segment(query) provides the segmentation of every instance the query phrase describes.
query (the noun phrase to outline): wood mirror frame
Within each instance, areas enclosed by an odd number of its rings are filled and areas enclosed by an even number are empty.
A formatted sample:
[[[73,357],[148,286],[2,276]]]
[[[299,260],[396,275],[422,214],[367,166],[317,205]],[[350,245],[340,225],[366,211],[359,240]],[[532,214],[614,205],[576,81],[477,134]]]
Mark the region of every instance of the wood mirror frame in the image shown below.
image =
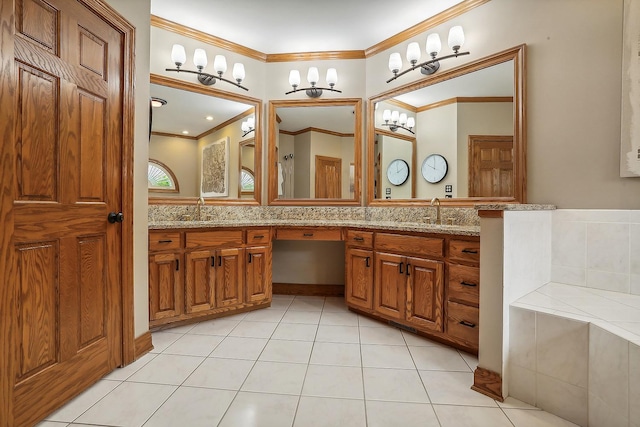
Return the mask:
[[[268,205],[313,206],[321,205],[328,206],[360,206],[360,191],[361,186],[362,130],[362,100],[358,98],[342,98],[344,99],[282,100],[269,101],[268,122],[269,126],[268,145]],[[332,107],[330,106],[353,107],[354,116],[354,198],[278,198],[278,156],[276,144],[277,138],[277,108],[311,107]]]
[[[414,206],[429,205],[431,200],[421,199],[376,199],[374,193],[375,135],[377,131],[375,124],[375,107],[376,103],[399,95],[420,89],[479,70],[513,60],[514,72],[513,117],[513,159],[514,193],[513,197],[497,197],[441,198],[441,204],[452,206],[472,206],[479,203],[526,203],[526,88],[525,45],[523,44],[452,69],[397,88],[383,93],[369,99],[368,104],[367,137],[367,194],[366,201],[368,206]]]
[[[261,100],[237,94],[227,92],[211,87],[174,79],[159,75],[150,74],[150,83],[193,92],[201,94],[247,104],[254,107],[255,123],[255,127],[254,136],[251,140],[254,146],[254,187],[253,198],[242,198],[240,194],[238,198],[217,198],[213,197],[205,198],[205,204],[212,205],[260,205],[262,192],[262,102]],[[149,197],[148,200],[149,205],[184,204],[196,204],[199,197]],[[234,169],[239,165],[235,161],[231,163]],[[248,140],[238,142],[246,144]]]

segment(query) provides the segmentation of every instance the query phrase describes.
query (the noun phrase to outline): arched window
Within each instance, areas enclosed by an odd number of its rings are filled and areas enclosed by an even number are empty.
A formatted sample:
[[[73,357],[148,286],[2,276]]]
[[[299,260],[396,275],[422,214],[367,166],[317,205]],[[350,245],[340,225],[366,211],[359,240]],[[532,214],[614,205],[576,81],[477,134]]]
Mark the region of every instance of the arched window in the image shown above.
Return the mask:
[[[179,188],[178,182],[172,171],[165,165],[157,160],[149,159],[148,166],[148,189],[152,192],[168,192],[179,193]]]
[[[253,171],[243,166],[241,172],[240,180],[240,184],[241,194],[252,194],[254,191],[254,187],[255,181]]]

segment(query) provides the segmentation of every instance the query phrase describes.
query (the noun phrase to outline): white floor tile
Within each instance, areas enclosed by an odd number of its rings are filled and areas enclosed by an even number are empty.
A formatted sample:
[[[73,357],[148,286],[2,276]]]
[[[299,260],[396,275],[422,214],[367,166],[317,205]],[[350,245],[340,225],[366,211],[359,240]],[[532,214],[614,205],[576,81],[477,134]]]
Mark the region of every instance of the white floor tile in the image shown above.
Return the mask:
[[[358,367],[330,366],[315,365],[309,365],[302,392],[303,396],[327,397],[360,399],[364,399],[363,388],[362,369]]]
[[[228,336],[250,338],[270,338],[278,324],[277,323],[269,322],[262,322],[242,320],[229,334]]]
[[[510,408],[505,408],[504,412],[511,421],[516,427],[577,427],[577,425],[554,415],[541,410],[529,410]]]
[[[381,328],[371,327],[360,327],[360,343],[365,344],[399,345],[406,345],[405,341],[400,330],[392,327]]]
[[[221,421],[218,427],[283,427],[292,425],[299,398],[298,396],[282,395],[259,393],[240,392],[236,397]]]
[[[180,387],[154,414],[144,425],[144,427],[173,427],[177,426],[204,427],[215,426],[219,422],[235,396],[235,391],[207,389],[186,387]]]
[[[281,323],[290,323],[313,324],[318,324],[320,320],[321,315],[321,311],[312,312],[298,311],[289,309],[282,318]]]
[[[123,427],[139,427],[158,409],[177,388],[174,386],[154,384],[134,383],[124,382],[76,420],[76,423],[82,423]]]
[[[460,356],[464,359],[467,364],[472,372],[474,372],[477,368],[479,361],[477,356],[461,351],[459,351]]]
[[[208,335],[213,335],[226,336],[237,326],[240,321],[238,320],[226,320],[226,318],[221,319],[217,319],[201,322],[196,325],[188,332],[189,334]]]
[[[307,366],[303,364],[272,362],[267,362],[257,361],[242,387],[242,391],[284,394],[300,395],[305,377]]]
[[[325,297],[325,303],[323,307],[323,312],[348,312],[347,305],[346,305],[344,297]]]
[[[415,366],[408,349],[406,346],[367,345],[361,345],[362,363],[364,367],[382,368],[415,369]]]
[[[100,380],[95,384],[54,413],[47,417],[48,421],[72,422],[81,415],[88,409],[109,393],[122,383],[118,381]]]
[[[289,307],[289,310],[303,311],[316,312],[314,311],[321,312],[324,305],[324,298],[310,299],[303,299],[296,297]]]
[[[442,427],[513,427],[512,424],[500,408],[496,408],[465,406],[441,405],[434,405],[434,409],[437,415]]]
[[[150,351],[153,353],[160,353],[166,349],[170,345],[182,336],[183,334],[174,333],[168,332],[152,332],[152,338],[153,350]]]
[[[216,348],[209,357],[238,359],[257,360],[269,340],[265,339],[233,337],[226,337]]]
[[[267,344],[258,360],[265,361],[280,362],[301,363],[308,364],[313,344],[312,342],[276,340],[270,340]]]
[[[249,312],[243,321],[251,321],[274,322],[279,323],[285,313],[285,310],[281,309],[267,308],[265,309],[257,310]]]
[[[406,331],[401,331],[407,345],[410,346],[422,346],[437,347],[450,348],[445,345],[422,336]]]
[[[324,310],[322,314],[320,321],[320,325],[331,325],[354,326],[358,326],[358,318],[357,314],[348,312],[333,312]]]
[[[111,372],[111,373],[104,377],[104,379],[115,380],[125,380],[157,356],[157,353],[147,353],[132,363],[122,368],[118,368]]]
[[[433,347],[418,347],[408,346],[409,350],[412,356],[416,366],[420,370],[462,371],[467,372],[471,371],[465,360],[461,357],[457,350],[451,348]]]
[[[541,410],[536,407],[510,396],[502,402],[497,401],[498,406],[504,409],[513,409],[534,410]]]
[[[305,396],[301,396],[295,420],[294,427],[366,427],[366,422],[364,400],[337,399]]]
[[[350,326],[341,326],[319,325],[317,334],[316,341],[321,342],[351,343],[359,343],[359,334],[358,327]]]
[[[64,422],[47,421],[43,421],[35,426],[36,427],[65,427],[69,425],[68,423]]]
[[[305,341],[314,341],[317,330],[317,325],[313,324],[280,323],[277,327],[272,336],[273,339]]]
[[[418,372],[414,370],[382,369],[373,368],[363,368],[365,396],[366,400],[377,400],[418,403],[429,403],[429,399],[427,395]]]
[[[382,321],[371,318],[368,317],[363,315],[359,315],[358,319],[359,321],[359,326],[372,327],[389,327],[388,323],[386,321]]]
[[[353,366],[360,367],[361,364],[360,344],[336,343],[332,343],[316,342],[313,347],[310,363],[320,365]]]
[[[427,404],[396,402],[376,401],[366,400],[367,423],[367,427],[388,427],[392,426],[413,427],[440,427],[440,424],[431,405]]]
[[[168,332],[182,334],[187,333],[192,329],[194,328],[195,324],[186,324],[188,325],[176,326],[172,327],[165,330],[163,331]]]
[[[251,360],[242,360],[218,358],[207,358],[187,379],[184,383],[185,386],[190,386],[234,390],[239,390],[252,368],[255,362]]]
[[[205,357],[184,356],[178,355],[160,354],[146,365],[130,377],[127,381],[136,382],[175,385],[180,385],[203,361]]]
[[[492,399],[470,389],[473,382],[473,374],[462,372],[426,371],[419,371],[422,380],[432,404],[459,405],[488,406],[493,407],[497,407],[497,403]]]
[[[163,351],[163,354],[169,354],[195,356],[207,357],[224,338],[221,336],[197,335],[191,335],[187,334],[177,340]]]

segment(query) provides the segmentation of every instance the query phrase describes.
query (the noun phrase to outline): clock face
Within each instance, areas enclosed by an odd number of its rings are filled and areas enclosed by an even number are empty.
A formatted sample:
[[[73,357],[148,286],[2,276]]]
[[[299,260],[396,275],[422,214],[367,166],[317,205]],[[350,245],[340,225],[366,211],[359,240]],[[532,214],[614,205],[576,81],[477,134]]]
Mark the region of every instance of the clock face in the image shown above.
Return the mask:
[[[390,183],[397,186],[401,185],[408,180],[409,172],[409,166],[407,162],[401,159],[394,159],[389,165],[387,169],[387,176]]]
[[[432,154],[427,156],[423,162],[421,170],[422,175],[427,182],[432,183],[437,183],[443,180],[447,173],[448,169],[448,165],[446,159],[442,155],[436,154]]]

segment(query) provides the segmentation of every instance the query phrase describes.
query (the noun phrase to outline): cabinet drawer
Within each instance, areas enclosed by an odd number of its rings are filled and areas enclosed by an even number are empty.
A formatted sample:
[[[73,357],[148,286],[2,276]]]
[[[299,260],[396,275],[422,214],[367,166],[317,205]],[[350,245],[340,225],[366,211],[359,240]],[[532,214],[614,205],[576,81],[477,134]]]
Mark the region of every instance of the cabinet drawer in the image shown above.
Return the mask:
[[[279,228],[276,233],[276,238],[280,240],[313,240],[336,241],[342,240],[341,235],[341,229],[327,229],[297,228]]]
[[[479,309],[474,307],[473,307],[449,301],[447,307],[447,332],[451,337],[460,339],[476,346],[478,345],[479,337]]]
[[[444,253],[444,240],[439,238],[382,233],[377,233],[375,239],[375,248],[390,251],[406,253],[416,255],[442,257]]]
[[[270,229],[248,229],[247,234],[246,243],[250,245],[263,244],[269,244],[270,240]]]
[[[480,241],[452,240],[449,241],[449,259],[453,261],[463,261],[478,264],[480,259]]]
[[[156,251],[171,250],[180,249],[181,246],[180,241],[180,232],[150,232],[149,235],[149,252]]]
[[[243,245],[243,230],[219,230],[221,231],[197,232],[186,232],[186,248],[203,247],[227,246],[234,245]]]
[[[464,303],[475,305],[479,305],[479,268],[460,265],[450,265],[449,269],[448,292],[448,299],[458,301]]]
[[[351,230],[347,230],[345,240],[347,245],[363,247],[370,248],[373,246],[373,232],[361,231]]]

